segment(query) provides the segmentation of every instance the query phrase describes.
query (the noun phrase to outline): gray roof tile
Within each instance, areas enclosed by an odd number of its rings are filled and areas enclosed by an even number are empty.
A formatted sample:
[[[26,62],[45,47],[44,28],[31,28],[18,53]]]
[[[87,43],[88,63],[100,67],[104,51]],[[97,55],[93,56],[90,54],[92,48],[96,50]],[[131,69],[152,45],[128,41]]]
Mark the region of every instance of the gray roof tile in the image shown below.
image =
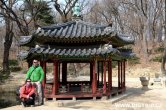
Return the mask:
[[[60,24],[44,27],[37,29],[31,37],[33,38],[21,40],[20,45],[33,44],[35,45],[35,42],[44,44],[46,43],[50,44],[49,43],[57,44],[55,43],[65,43],[63,42],[70,44],[77,43],[82,44],[85,42],[89,42],[94,44],[97,40],[98,44],[100,42],[104,43],[102,42],[108,43],[111,39],[112,45],[115,45],[116,47],[134,43],[134,41],[133,37],[128,36],[119,34],[116,33],[118,32],[113,31],[112,27],[106,26],[101,26],[82,21],[71,21],[69,22]],[[101,40],[104,38],[109,40]],[[34,43],[30,43],[30,42],[32,42]]]
[[[45,55],[58,56],[62,58],[63,57],[81,57],[79,58],[85,57],[85,58],[93,56],[100,56],[102,57],[106,55],[119,55],[123,57],[123,56],[125,57],[132,56],[133,54],[131,50],[128,51],[118,50],[109,45],[105,45],[101,46],[100,45],[96,46],[92,47],[93,46],[81,47],[82,46],[78,47],[74,48],[75,47],[57,47],[51,48],[45,47],[31,48],[29,52],[28,53],[22,52],[20,52],[20,57],[25,58],[31,57],[29,56],[32,55],[34,56],[37,55]],[[37,54],[34,54],[35,53]]]

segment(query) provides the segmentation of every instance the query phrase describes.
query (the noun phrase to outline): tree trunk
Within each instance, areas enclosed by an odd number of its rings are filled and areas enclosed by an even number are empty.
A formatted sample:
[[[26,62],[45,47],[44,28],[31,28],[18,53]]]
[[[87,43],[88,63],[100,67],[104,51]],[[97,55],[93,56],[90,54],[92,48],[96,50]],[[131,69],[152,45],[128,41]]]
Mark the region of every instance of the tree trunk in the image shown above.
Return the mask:
[[[166,60],[166,47],[165,47],[163,55],[161,64],[161,68],[162,76],[166,76],[165,64]]]
[[[61,15],[61,18],[63,23],[68,22],[68,20],[67,15],[63,14],[65,15]]]
[[[145,32],[143,34],[143,38],[142,47],[145,61],[148,62],[149,60],[148,56],[148,52],[147,49],[148,51],[147,44],[147,40]]]
[[[163,76],[166,76],[166,71],[165,67],[166,59],[166,5],[165,8],[165,22],[164,26],[165,30],[164,28],[165,32],[164,30],[165,34],[164,43],[164,52],[162,58],[161,67],[161,71]],[[166,0],[165,0],[165,4],[166,4]]]
[[[11,21],[10,20],[6,18],[5,20],[6,22],[6,32],[4,46],[4,51],[3,56],[4,54],[3,59],[3,71],[9,71],[9,53],[12,42],[12,41],[14,34],[12,31],[12,27],[13,28],[11,24]]]

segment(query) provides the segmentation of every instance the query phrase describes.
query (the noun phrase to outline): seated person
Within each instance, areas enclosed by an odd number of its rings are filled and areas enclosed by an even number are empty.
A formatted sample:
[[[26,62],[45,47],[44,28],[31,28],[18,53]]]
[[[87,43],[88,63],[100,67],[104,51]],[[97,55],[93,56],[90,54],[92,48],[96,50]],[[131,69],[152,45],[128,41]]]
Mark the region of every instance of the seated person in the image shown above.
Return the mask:
[[[20,89],[20,95],[21,103],[24,107],[28,105],[33,105],[34,107],[35,101],[35,89],[34,84],[33,86],[30,79],[27,79],[25,83]]]

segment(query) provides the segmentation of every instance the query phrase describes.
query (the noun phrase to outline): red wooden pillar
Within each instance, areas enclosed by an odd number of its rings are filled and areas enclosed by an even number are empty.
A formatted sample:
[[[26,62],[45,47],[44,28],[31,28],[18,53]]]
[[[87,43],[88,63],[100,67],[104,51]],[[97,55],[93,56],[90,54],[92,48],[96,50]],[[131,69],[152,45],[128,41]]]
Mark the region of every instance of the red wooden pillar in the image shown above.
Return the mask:
[[[103,64],[104,68],[104,81],[103,90],[103,94],[106,94],[107,90],[106,92],[107,88],[106,90],[106,61],[104,61],[104,66]]]
[[[33,63],[33,60],[27,60],[28,66],[29,69],[32,65]]]
[[[43,63],[45,62],[41,61],[40,62],[40,66],[42,67],[43,71],[44,71]],[[44,79],[42,82],[42,87],[44,84]],[[44,78],[45,76],[45,71],[44,73]]]
[[[124,81],[123,85],[124,89],[126,88],[125,83],[126,82],[125,75],[125,67],[126,61],[124,59],[123,66],[124,66],[123,73],[124,77]]]
[[[123,87],[123,61],[121,61],[120,65],[121,63],[121,85],[120,83],[122,89]]]
[[[110,78],[111,80],[110,75],[110,60],[108,60],[108,90],[110,93]]]
[[[112,87],[112,59],[110,58],[108,62],[108,87],[109,93],[111,91]]]
[[[46,81],[46,62],[45,61],[41,61],[40,64],[42,66],[44,73],[44,78],[42,82],[43,87],[45,87]]]
[[[62,62],[62,84],[66,84],[67,82],[67,63],[66,62]]]
[[[58,66],[58,81],[61,82],[60,80],[61,78],[61,73],[60,75],[61,71],[60,69],[61,67],[61,63],[59,61]],[[58,84],[58,86],[59,86],[59,85]]]
[[[90,82],[93,86],[92,82],[93,76],[93,62],[90,62]]]
[[[98,69],[97,67],[97,85],[99,85],[99,80],[100,74],[99,76],[100,71],[99,67],[100,69],[100,62],[98,62],[97,65]]]
[[[52,95],[56,95],[58,91],[58,61],[55,60],[53,64],[54,64],[54,74],[53,87],[53,91]]]
[[[103,61],[101,61],[101,81],[103,85]]]
[[[97,84],[96,80],[97,80],[96,74],[96,70],[97,62],[95,59],[93,62],[93,75],[92,86],[92,90],[93,96],[96,92],[97,88]]]
[[[118,61],[118,88],[120,88],[120,72],[121,68],[120,70],[121,65],[120,67],[120,61]]]

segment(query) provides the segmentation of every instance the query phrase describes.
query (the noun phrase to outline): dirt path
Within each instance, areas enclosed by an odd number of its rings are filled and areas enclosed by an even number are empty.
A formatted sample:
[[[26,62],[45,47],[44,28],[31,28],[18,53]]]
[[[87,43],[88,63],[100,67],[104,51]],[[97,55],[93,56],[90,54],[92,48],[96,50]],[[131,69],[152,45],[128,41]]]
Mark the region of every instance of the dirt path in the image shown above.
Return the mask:
[[[52,109],[61,110],[76,110],[74,109],[81,110],[123,110],[157,110],[155,109],[165,110],[166,106],[165,101],[166,103],[166,88],[162,88],[161,86],[150,86],[149,89],[150,90],[144,91],[141,89],[141,84],[139,80],[139,77],[135,78],[130,78],[127,76],[126,80],[127,92],[130,92],[131,94],[131,95],[116,103],[112,104],[113,103],[109,100],[104,101],[100,100],[94,101],[77,101],[72,103],[74,104],[63,107],[59,107],[52,102],[47,102],[50,104],[46,104],[42,106],[34,107],[30,107],[24,108],[20,105],[10,107],[2,109],[3,110],[54,110]],[[19,73],[12,73],[11,77],[8,82],[1,86],[5,87],[12,84],[14,85],[18,84],[23,83],[25,76],[25,74],[21,74],[17,75]],[[117,83],[117,78],[113,78],[114,83],[115,81],[115,86]]]
[[[151,86],[150,85],[149,90],[146,91],[142,90],[140,84],[138,84],[138,80],[130,79],[130,82],[127,83],[128,85],[131,84],[130,87],[129,85],[126,92],[130,92],[132,94],[122,100],[117,102],[117,103],[112,104],[111,100],[107,100],[87,101],[79,101],[73,102],[73,104],[68,105],[64,107],[59,107],[56,105],[53,104],[56,102],[47,102],[47,104],[42,106],[34,107],[30,107],[24,108],[20,105],[15,106],[2,109],[3,110],[51,110],[55,109],[60,110],[76,110],[74,109],[81,110],[120,110],[118,109],[125,110],[157,110],[155,109],[165,110],[166,106],[165,101],[166,103],[166,88],[164,88],[160,86]],[[134,83],[138,85],[137,86],[133,86],[132,84]]]

